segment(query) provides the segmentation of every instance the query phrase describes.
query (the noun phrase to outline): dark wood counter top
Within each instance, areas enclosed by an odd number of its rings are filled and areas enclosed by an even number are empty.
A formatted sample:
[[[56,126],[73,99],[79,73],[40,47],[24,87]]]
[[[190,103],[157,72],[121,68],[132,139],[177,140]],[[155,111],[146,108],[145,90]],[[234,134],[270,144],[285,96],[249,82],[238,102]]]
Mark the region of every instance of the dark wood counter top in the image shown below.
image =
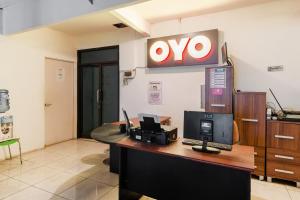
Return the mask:
[[[182,144],[182,140],[180,138],[178,141],[166,146],[161,146],[150,144],[143,143],[141,142],[135,141],[127,137],[117,142],[117,146],[143,151],[171,156],[179,157],[209,164],[213,164],[226,167],[238,169],[240,170],[252,172],[254,169],[254,148],[250,146],[237,145],[233,145],[232,151],[223,151],[219,154],[211,154],[193,151],[191,146]]]

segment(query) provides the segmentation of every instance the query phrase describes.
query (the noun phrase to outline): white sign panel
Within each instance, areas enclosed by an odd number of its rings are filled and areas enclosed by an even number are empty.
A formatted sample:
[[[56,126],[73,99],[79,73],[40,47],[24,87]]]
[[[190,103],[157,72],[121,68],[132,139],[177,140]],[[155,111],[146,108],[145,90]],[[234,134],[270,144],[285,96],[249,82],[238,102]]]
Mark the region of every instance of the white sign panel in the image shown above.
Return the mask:
[[[65,69],[62,67],[60,67],[56,69],[56,80],[59,81],[63,81],[65,78]]]
[[[210,70],[210,88],[226,88],[226,72],[225,68],[215,68]]]
[[[151,81],[149,82],[148,91],[148,100],[149,104],[154,105],[161,105],[162,103],[162,83],[159,81]]]

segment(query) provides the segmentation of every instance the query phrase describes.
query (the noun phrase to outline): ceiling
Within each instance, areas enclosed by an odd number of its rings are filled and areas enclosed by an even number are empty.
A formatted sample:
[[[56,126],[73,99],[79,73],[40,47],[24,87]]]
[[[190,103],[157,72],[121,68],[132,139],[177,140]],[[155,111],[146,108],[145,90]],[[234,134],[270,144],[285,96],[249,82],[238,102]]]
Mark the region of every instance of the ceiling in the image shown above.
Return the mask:
[[[159,22],[165,20],[176,19],[180,18],[187,17],[216,12],[237,8],[273,1],[275,0],[153,0],[138,4],[130,6],[130,9],[137,13],[149,22],[154,23]]]
[[[0,8],[3,8],[11,5],[22,1],[29,1],[27,0],[0,0]]]
[[[102,12],[98,13],[92,14],[71,19],[55,25],[51,25],[50,28],[60,31],[64,32],[71,35],[80,35],[97,32],[107,32],[116,30],[118,29],[112,25],[114,24],[122,22],[121,21],[110,13],[111,12]]]
[[[276,0],[150,0],[143,3],[133,5],[126,8],[151,24],[167,20],[200,15],[204,14],[217,12],[232,9],[244,7],[268,2]],[[50,28],[67,33],[73,35],[82,35],[90,33],[107,32],[117,30],[112,24],[119,23],[122,21],[113,15],[108,11],[96,13],[83,16],[71,19],[55,25],[50,26]],[[12,1],[17,1],[15,0],[9,0]],[[19,0],[24,1],[26,0]]]

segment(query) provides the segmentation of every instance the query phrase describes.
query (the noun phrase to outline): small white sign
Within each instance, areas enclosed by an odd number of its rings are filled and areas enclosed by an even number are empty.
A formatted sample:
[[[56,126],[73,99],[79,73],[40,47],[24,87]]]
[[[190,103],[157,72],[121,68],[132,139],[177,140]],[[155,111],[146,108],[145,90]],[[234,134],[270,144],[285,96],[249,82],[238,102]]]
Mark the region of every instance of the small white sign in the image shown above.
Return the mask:
[[[59,81],[63,81],[65,78],[65,69],[62,67],[60,67],[56,69],[56,80]]]
[[[210,88],[226,88],[226,69],[224,68],[214,68],[210,70]]]
[[[154,105],[161,105],[162,103],[162,83],[159,81],[151,81],[149,82],[148,91],[148,100],[149,104]]]

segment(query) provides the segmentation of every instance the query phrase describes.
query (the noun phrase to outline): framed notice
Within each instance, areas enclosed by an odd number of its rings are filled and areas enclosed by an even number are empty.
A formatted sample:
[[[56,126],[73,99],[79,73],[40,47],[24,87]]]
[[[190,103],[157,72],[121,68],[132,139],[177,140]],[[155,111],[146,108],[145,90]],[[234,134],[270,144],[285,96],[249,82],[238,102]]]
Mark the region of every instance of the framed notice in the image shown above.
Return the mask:
[[[162,103],[162,83],[159,81],[150,81],[148,85],[148,103],[152,105],[161,105]]]
[[[211,69],[210,70],[210,88],[221,89],[226,88],[226,69],[224,68],[213,68]]]
[[[62,67],[60,67],[56,69],[56,80],[59,81],[64,81],[65,77],[65,69]]]

